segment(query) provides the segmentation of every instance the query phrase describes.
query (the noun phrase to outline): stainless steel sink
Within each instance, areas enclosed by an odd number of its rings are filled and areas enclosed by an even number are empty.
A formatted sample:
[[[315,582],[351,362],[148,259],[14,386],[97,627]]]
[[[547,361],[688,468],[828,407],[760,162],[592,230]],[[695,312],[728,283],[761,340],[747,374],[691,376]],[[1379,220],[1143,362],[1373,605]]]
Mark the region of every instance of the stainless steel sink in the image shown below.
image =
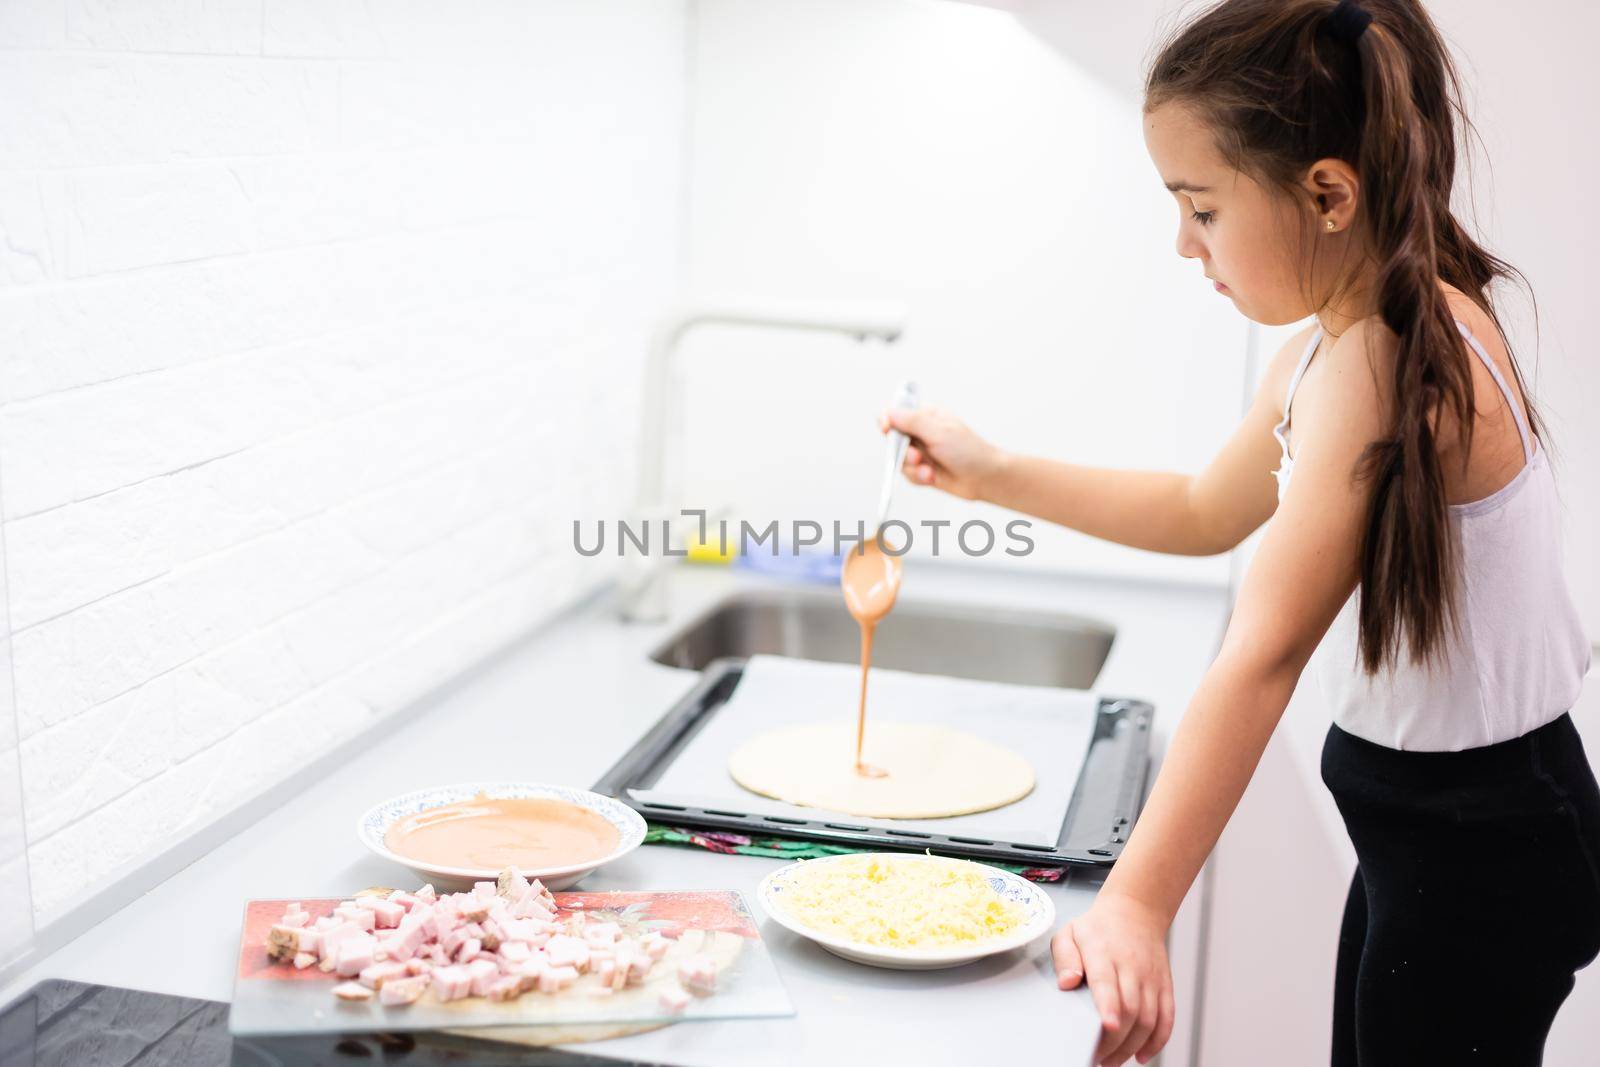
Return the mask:
[[[907,671],[1015,683],[1091,688],[1111,648],[1115,631],[1102,623],[1072,614],[985,608],[903,598],[874,635],[873,665]],[[720,657],[746,657],[760,653],[831,662],[858,663],[861,633],[835,589],[798,587],[742,591],[728,596],[685,625],[652,652],[650,659],[665,665],[698,670]]]

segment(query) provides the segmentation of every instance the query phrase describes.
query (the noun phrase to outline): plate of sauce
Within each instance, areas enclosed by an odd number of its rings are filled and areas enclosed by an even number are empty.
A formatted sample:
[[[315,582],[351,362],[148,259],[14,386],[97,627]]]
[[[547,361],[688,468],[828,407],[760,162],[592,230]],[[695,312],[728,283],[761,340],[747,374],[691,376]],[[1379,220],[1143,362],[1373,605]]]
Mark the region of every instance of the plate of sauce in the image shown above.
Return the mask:
[[[374,853],[408,868],[442,888],[468,887],[471,882],[493,880],[506,866],[514,866],[528,878],[538,878],[552,892],[569,887],[591,871],[636,849],[645,837],[646,823],[636,811],[611,797],[578,788],[532,783],[497,782],[459,784],[425,789],[395,797],[370,809],[357,821],[358,838]]]

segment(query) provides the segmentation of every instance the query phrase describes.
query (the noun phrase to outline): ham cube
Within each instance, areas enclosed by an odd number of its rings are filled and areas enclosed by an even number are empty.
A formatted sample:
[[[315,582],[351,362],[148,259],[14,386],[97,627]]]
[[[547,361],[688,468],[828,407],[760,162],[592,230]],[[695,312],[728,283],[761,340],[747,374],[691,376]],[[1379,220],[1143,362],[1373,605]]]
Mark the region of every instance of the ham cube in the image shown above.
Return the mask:
[[[491,985],[498,981],[501,977],[498,965],[490,960],[476,959],[465,965],[469,976],[471,992],[474,996],[486,996]]]
[[[572,985],[578,978],[578,971],[571,967],[556,967],[552,966],[542,971],[539,975],[537,981],[537,987],[541,993],[554,993],[562,991]]]
[[[674,1015],[681,1014],[691,1001],[691,996],[681,986],[674,984],[663,989],[659,997],[659,1004],[663,1011]]]
[[[269,929],[267,948],[269,957],[276,960],[290,959],[301,953],[317,954],[321,949],[324,935],[316,931],[297,926],[285,926],[281,924],[276,924]]]
[[[406,961],[405,966],[408,976],[428,975],[431,970],[431,966],[427,961],[416,958]]]
[[[312,965],[317,962],[317,957],[310,953],[299,953],[293,959],[293,964],[296,969],[302,970]]]
[[[366,909],[351,905],[341,904],[335,911],[335,915],[356,926],[366,932],[370,932],[376,928],[376,919],[374,913]]]
[[[455,954],[456,961],[463,962],[474,959],[482,949],[482,942],[476,938],[470,937],[461,942]]]
[[[402,1006],[414,1003],[427,989],[431,980],[427,975],[390,979],[383,983],[378,992],[380,1003],[386,1006]]]
[[[501,943],[496,953],[503,959],[511,963],[521,963],[531,958],[533,951],[527,943],[518,941],[509,941]]]
[[[610,922],[588,924],[583,932],[583,938],[593,946],[608,946],[617,941],[621,933],[621,927],[616,923]]]
[[[452,965],[436,968],[431,974],[432,987],[436,997],[441,1001],[446,1002],[467,997],[471,991],[471,977],[466,968]]]
[[[634,942],[624,941],[614,945],[616,964],[625,981],[630,984],[640,981],[649,973],[652,962],[644,950]]]
[[[397,927],[407,910],[397,903],[373,896],[359,897],[356,903],[359,907],[372,913],[376,928],[389,929]]]
[[[342,977],[353,977],[375,962],[376,940],[366,933],[344,939],[340,944],[336,960],[337,973]]]
[[[363,1001],[370,1000],[373,995],[373,991],[358,983],[348,981],[335,986],[332,991],[335,996],[344,1001]]]
[[[392,936],[379,938],[376,956],[382,959],[403,963],[411,959],[414,953],[400,937]]]
[[[694,954],[680,961],[678,968],[678,979],[687,990],[698,996],[707,996],[715,991],[717,970],[715,962],[706,954]]]
[[[408,913],[423,902],[416,895],[396,889],[387,899],[391,902],[398,904]]]
[[[347,922],[342,922],[337,925],[320,933],[318,953],[325,959],[336,956],[338,946],[346,939],[359,936],[365,936],[359,927]]]
[[[509,919],[498,925],[501,939],[505,941],[532,941],[542,930],[537,923],[524,919]]]
[[[373,989],[381,989],[385,981],[406,976],[407,972],[405,964],[389,961],[373,963],[359,972],[358,980],[361,984]]]
[[[552,936],[544,948],[550,963],[554,967],[570,966],[579,971],[586,969],[589,963],[590,955],[589,945],[583,940],[569,935]]]
[[[516,975],[506,975],[497,979],[487,987],[486,994],[489,1000],[500,1001],[515,999],[524,991],[520,980]]]

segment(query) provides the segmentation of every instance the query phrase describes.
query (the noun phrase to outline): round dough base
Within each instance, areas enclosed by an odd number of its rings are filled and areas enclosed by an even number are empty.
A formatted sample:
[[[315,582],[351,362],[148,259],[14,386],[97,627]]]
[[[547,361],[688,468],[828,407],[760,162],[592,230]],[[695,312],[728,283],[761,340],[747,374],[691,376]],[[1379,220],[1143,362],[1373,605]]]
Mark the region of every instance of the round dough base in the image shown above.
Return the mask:
[[[855,728],[853,723],[830,722],[787,727],[756,736],[731,755],[728,768],[735,781],[748,790],[794,804],[863,817],[901,819],[949,817],[999,808],[1026,796],[1035,785],[1032,765],[1021,755],[967,733],[937,726],[890,722],[868,723],[863,754],[865,763],[890,772],[880,779],[859,775],[854,768]]]

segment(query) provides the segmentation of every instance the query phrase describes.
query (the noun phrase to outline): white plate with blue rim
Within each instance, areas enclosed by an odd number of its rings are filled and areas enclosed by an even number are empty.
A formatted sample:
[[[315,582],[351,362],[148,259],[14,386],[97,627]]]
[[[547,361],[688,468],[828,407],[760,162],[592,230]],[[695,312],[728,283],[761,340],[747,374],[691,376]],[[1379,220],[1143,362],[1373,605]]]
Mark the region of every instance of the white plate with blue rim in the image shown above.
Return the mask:
[[[643,842],[647,827],[644,819],[634,809],[614,798],[583,789],[559,785],[522,782],[483,782],[454,784],[419,790],[394,797],[366,811],[357,822],[357,836],[368,849],[381,857],[408,868],[441,889],[467,888],[475,881],[494,880],[500,872],[496,869],[442,866],[395,853],[384,843],[387,832],[396,821],[435,808],[470,800],[481,795],[491,799],[548,799],[562,801],[587,809],[605,819],[618,833],[617,846],[607,855],[571,865],[521,871],[527,878],[537,878],[551,892],[568,888],[594,870],[633,851]]]
[[[988,865],[924,854],[883,852],[846,854],[798,861],[770,873],[759,886],[757,896],[764,910],[775,922],[840,957],[869,965],[895,969],[915,970],[954,967],[1008,951],[1022,948],[1054,929],[1056,914],[1054,904],[1041,887],[1016,875]],[[1022,920],[1015,929],[1005,934],[968,943],[917,949],[874,945],[809,926],[783,906],[785,893],[803,868],[860,860],[862,856],[892,857],[892,862],[969,863],[980,871],[993,892],[1022,909]]]

